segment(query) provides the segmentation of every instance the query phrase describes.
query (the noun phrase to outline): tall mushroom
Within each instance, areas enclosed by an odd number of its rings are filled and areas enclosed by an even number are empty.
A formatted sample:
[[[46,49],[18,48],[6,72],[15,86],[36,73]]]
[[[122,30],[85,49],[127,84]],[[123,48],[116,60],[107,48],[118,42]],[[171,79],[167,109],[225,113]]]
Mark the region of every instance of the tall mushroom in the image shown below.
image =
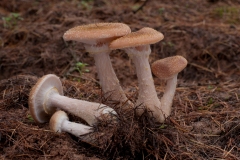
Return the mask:
[[[151,66],[153,74],[160,79],[162,79],[167,80],[167,84],[165,89],[163,97],[161,99],[161,108],[164,113],[166,116],[167,117],[169,116],[171,112],[171,108],[173,99],[175,92],[177,84],[177,77],[178,73],[182,71],[186,66],[187,65],[187,61],[184,57],[180,56],[172,56],[174,57],[169,57],[155,61]]]
[[[109,55],[110,51],[108,44],[113,40],[120,37],[125,35],[131,32],[130,28],[126,24],[120,23],[94,23],[96,24],[91,24],[79,26],[70,29],[64,33],[63,38],[66,41],[73,40],[84,43],[86,51],[90,53],[93,57],[95,61],[95,64],[97,68],[98,75],[102,89],[106,97],[110,96],[112,100],[118,101],[129,104],[124,106],[133,105],[128,99],[125,94],[113,69]]]
[[[157,95],[153,81],[150,65],[148,59],[151,52],[150,45],[155,43],[158,42],[164,38],[163,34],[151,28],[146,27],[139,30],[140,31],[133,32],[125,36],[119,38],[111,42],[109,46],[110,49],[124,49],[125,51],[132,60],[135,66],[137,74],[139,87],[138,99],[136,104],[139,105],[143,104],[152,111],[153,111],[153,115],[157,120],[161,122],[165,119],[160,108],[161,104],[157,96]],[[141,109],[142,110],[138,110],[138,114],[140,114],[144,111]]]
[[[93,140],[88,134],[92,132],[93,130],[93,128],[89,126],[79,123],[77,123],[69,121],[69,119],[67,115],[64,111],[60,111],[60,110],[56,112],[55,112],[50,119],[49,124],[51,130],[55,132],[61,133],[62,132],[67,132],[78,137],[82,140],[86,142],[91,143],[93,142]]]
[[[62,84],[59,78],[59,77],[56,76],[52,74],[48,74],[39,79],[37,83],[35,84],[31,90],[29,97],[29,101],[28,101],[30,112],[36,122],[43,123],[49,121],[50,118],[53,113],[59,108],[72,114],[82,118],[84,120],[90,125],[94,124],[96,121],[96,117],[100,117],[103,115],[107,116],[107,117],[112,115],[112,114],[116,115],[117,113],[111,108],[103,104],[102,104],[80,100],[75,99],[64,96],[63,95],[63,91]]]

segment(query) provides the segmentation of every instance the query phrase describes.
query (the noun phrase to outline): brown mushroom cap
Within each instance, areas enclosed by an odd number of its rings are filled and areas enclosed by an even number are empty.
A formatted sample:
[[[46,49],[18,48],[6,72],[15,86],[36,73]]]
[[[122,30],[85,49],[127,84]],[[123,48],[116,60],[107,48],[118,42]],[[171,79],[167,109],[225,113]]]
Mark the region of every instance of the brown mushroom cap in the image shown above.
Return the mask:
[[[65,32],[63,36],[64,40],[68,41],[69,40],[73,40],[89,44],[95,44],[99,42],[103,42],[107,41],[112,40],[125,35],[131,32],[131,30],[129,26],[125,24],[121,23],[95,23],[93,24],[83,25],[72,28]]]
[[[62,84],[58,76],[52,74],[48,74],[39,79],[37,83],[35,84],[31,90],[29,97],[28,103],[30,112],[35,121],[39,123],[43,123],[49,121],[50,118],[52,113],[56,112],[56,108],[52,108],[51,113],[47,114],[44,109],[44,104],[47,97],[46,94],[47,96],[48,91],[49,91],[54,88],[55,89],[59,92],[60,95],[63,95],[63,91]]]
[[[184,57],[180,56],[172,56],[174,57],[169,57],[155,61],[151,66],[152,71],[155,76],[161,79],[168,79],[172,77],[176,74],[177,74],[184,69],[187,65],[187,61]]]
[[[52,115],[52,116],[49,122],[50,129],[55,132],[57,132],[61,133],[62,131],[62,125],[63,121],[68,120],[69,120],[69,119],[67,115],[64,111],[60,111],[60,110],[56,112]]]
[[[110,49],[120,49],[125,48],[138,46],[150,44],[153,44],[160,41],[164,38],[163,34],[153,29],[148,27],[145,27],[135,32],[130,33],[111,42],[109,46]]]

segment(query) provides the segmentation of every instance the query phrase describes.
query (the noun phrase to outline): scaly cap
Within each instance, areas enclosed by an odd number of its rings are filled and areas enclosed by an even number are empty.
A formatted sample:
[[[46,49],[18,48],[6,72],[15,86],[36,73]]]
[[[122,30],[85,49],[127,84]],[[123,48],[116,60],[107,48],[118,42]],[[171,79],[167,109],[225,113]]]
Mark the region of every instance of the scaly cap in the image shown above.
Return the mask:
[[[78,41],[84,43],[96,45],[97,43],[102,42],[110,41],[130,33],[131,31],[130,27],[128,25],[121,23],[93,23],[95,24],[90,24],[78,26],[70,29],[64,33],[63,38],[63,39],[67,41],[72,40]]]
[[[172,77],[176,74],[177,74],[183,70],[187,65],[187,61],[184,57],[180,56],[172,56],[174,57],[169,57],[155,61],[151,66],[152,71],[155,76],[161,79],[168,79]]]
[[[111,42],[109,46],[110,49],[120,49],[125,48],[138,46],[150,44],[153,44],[160,41],[164,38],[163,34],[153,29],[148,27],[145,27],[135,32],[130,33]]]

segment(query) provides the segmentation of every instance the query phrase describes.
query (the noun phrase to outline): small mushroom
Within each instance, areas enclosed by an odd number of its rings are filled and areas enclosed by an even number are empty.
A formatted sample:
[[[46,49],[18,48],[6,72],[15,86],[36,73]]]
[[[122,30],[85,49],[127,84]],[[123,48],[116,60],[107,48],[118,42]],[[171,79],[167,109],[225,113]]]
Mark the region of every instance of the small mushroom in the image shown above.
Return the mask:
[[[86,51],[90,53],[93,57],[95,61],[95,64],[97,68],[98,75],[102,89],[106,97],[111,97],[112,100],[118,101],[129,104],[128,106],[133,104],[128,100],[125,94],[113,69],[109,55],[110,51],[108,44],[113,40],[120,37],[125,35],[131,32],[131,29],[126,24],[120,23],[94,23],[96,24],[91,24],[79,26],[70,29],[64,33],[63,38],[66,41],[73,40],[84,43]]]
[[[66,132],[76,136],[77,137],[78,137],[82,140],[89,143],[92,143],[93,139],[92,140],[88,134],[92,132],[93,130],[93,128],[89,126],[79,123],[77,123],[69,121],[69,119],[67,115],[64,111],[60,111],[60,110],[56,112],[52,115],[52,116],[49,122],[50,129],[55,132],[62,133],[62,132]]]
[[[50,118],[53,113],[56,112],[57,108],[59,108],[81,118],[87,122],[90,126],[96,122],[96,117],[99,117],[106,114],[106,116],[112,115],[112,114],[116,115],[117,113],[111,108],[103,104],[102,104],[80,100],[75,99],[64,96],[63,95],[63,91],[62,84],[58,76],[52,74],[48,74],[39,79],[38,81],[31,90],[29,97],[29,101],[28,101],[30,112],[36,122],[43,123],[49,121]]]
[[[136,32],[133,32],[125,36],[119,38],[111,42],[109,46],[110,49],[124,49],[132,60],[135,66],[137,74],[139,87],[139,92],[137,101],[136,105],[140,105],[142,104],[146,105],[146,107],[153,111],[153,115],[157,120],[158,121],[163,121],[164,119],[160,109],[161,104],[157,96],[152,76],[150,65],[148,60],[151,52],[150,45],[151,44],[155,43],[163,39],[164,38],[163,34],[151,28],[145,27]],[[138,110],[138,114],[142,114],[143,110]]]
[[[151,66],[153,74],[160,79],[168,80],[167,81],[167,83],[163,97],[161,99],[161,108],[166,117],[168,117],[169,116],[171,112],[171,108],[177,84],[177,77],[178,73],[182,71],[186,66],[187,65],[187,61],[184,57],[180,56],[172,56],[174,57],[169,57],[155,61]]]

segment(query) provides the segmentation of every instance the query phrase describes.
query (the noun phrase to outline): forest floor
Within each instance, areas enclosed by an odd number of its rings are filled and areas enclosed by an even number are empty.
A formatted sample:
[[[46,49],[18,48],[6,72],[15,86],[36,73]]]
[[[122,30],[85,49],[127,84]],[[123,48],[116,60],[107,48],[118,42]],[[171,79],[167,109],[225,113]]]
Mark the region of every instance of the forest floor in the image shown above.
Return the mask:
[[[145,1],[131,0],[116,1],[112,0],[67,0],[62,1],[54,0],[46,1],[10,0],[0,0],[0,7],[0,142],[0,159],[205,159],[240,159],[240,7],[240,0],[197,0],[187,1],[149,0]],[[171,115],[164,124],[154,123],[148,114],[137,118],[132,111],[122,113],[118,106],[103,98],[93,59],[85,50],[81,43],[73,42],[64,42],[62,38],[65,31],[75,26],[98,22],[121,22],[129,25],[133,32],[145,27],[150,27],[164,33],[164,40],[155,44],[151,45],[152,52],[149,58],[150,63],[162,58],[177,55],[185,57],[188,61],[188,65],[178,76],[178,84],[175,96]],[[110,136],[98,146],[83,142],[78,138],[67,133],[56,134],[50,131],[48,123],[38,124],[32,119],[28,107],[28,98],[31,88],[36,82],[38,78],[50,73],[55,74],[61,78],[64,88],[64,96],[95,102],[102,102],[117,110],[120,117],[119,125],[114,127],[101,121],[94,127]],[[137,97],[138,85],[134,66],[124,50],[115,50],[110,55],[114,69],[125,92],[134,103]],[[153,77],[159,98],[163,94],[165,82]],[[81,119],[69,114],[71,121],[84,123]]]

